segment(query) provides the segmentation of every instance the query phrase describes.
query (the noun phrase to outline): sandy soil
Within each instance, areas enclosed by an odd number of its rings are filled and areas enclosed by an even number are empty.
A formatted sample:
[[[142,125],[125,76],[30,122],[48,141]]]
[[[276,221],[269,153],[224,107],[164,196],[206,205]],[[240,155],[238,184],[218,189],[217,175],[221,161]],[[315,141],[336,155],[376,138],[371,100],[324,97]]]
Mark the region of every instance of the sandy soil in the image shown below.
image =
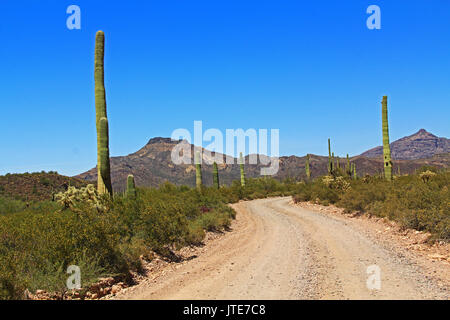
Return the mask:
[[[176,264],[170,264],[138,285],[116,295],[114,299],[450,299],[450,267],[448,263],[436,263],[431,267],[427,267],[426,262],[412,250],[391,241],[383,241],[379,233],[368,224],[363,225],[357,220],[292,205],[290,198],[284,197],[241,202],[232,206],[239,212],[232,226],[232,231],[210,241],[199,251],[192,254],[192,258]],[[377,265],[381,273],[381,289],[367,289],[368,276],[367,267]]]

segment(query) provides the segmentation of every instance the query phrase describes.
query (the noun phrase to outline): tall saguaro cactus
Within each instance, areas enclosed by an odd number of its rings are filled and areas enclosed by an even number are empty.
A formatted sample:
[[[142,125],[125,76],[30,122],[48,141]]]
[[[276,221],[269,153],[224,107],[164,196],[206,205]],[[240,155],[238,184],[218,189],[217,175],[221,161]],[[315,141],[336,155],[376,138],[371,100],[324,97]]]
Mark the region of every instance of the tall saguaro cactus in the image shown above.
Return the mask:
[[[346,157],[347,159],[346,172],[348,176],[351,176],[351,170],[349,156],[347,153]]]
[[[357,164],[353,163],[353,179],[356,180],[357,178],[356,165]]]
[[[245,180],[244,163],[244,159],[241,151],[240,156],[240,169],[241,185],[243,187],[245,187]]]
[[[334,174],[336,170],[335,159],[334,152],[332,152],[331,163],[331,174]]]
[[[311,155],[307,154],[305,166],[306,176],[309,181],[310,179],[310,156]]]
[[[196,154],[196,186],[198,190],[201,190],[202,186],[202,180],[201,163],[201,159],[200,152],[197,151]]]
[[[136,192],[134,176],[130,174],[127,178],[127,183],[126,196],[131,198],[135,198],[136,196]]]
[[[392,180],[392,164],[390,148],[389,137],[388,121],[387,100],[387,96],[383,96],[382,103],[382,124],[383,142],[383,146],[384,168],[385,178],[388,180]]]
[[[109,143],[108,122],[106,108],[106,97],[104,83],[104,49],[105,37],[103,31],[98,31],[96,35],[95,54],[94,70],[95,92],[96,123],[97,133],[97,165],[98,179],[97,187],[99,194],[108,194],[112,195],[112,189],[110,169],[109,148]]]
[[[329,153],[328,158],[328,174],[332,174],[333,169],[333,165],[331,155],[331,147],[330,138],[328,138],[328,149]]]
[[[216,162],[214,162],[213,165],[213,183],[214,187],[218,189],[220,188],[219,179],[218,171],[218,167]]]

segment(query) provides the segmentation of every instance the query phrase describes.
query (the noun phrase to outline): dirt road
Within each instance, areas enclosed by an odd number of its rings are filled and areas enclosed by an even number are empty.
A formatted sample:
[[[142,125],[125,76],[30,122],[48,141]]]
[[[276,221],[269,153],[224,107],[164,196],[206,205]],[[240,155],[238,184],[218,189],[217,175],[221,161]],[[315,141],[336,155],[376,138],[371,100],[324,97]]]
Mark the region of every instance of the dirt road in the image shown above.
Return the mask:
[[[360,230],[344,219],[289,205],[290,198],[272,198],[239,203],[234,206],[238,213],[232,232],[228,232],[217,241],[212,242],[204,253],[157,278],[153,281],[139,285],[132,290],[116,297],[119,299],[450,299],[450,287],[446,284],[437,285],[407,254],[378,241]],[[367,279],[371,276],[367,272],[367,267],[375,265],[380,269],[381,289],[367,289]],[[376,286],[377,281],[369,283]],[[442,271],[449,272],[449,268]]]

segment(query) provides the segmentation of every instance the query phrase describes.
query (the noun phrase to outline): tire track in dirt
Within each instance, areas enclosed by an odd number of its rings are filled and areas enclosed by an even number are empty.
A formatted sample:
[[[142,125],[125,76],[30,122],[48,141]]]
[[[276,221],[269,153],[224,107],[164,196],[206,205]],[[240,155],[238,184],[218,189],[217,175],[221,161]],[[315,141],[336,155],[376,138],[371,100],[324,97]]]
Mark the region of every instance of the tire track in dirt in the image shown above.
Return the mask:
[[[131,291],[118,295],[115,299],[436,299],[449,299],[448,288],[437,287],[421,271],[414,263],[400,253],[378,243],[343,219],[338,219],[325,214],[290,205],[290,197],[265,199],[243,202],[232,205],[237,212],[237,218],[232,224],[232,231],[207,244],[206,251],[197,257],[167,271],[155,280],[138,285]],[[369,265],[378,265],[381,270],[381,290],[368,290],[366,283],[368,276],[366,271]]]

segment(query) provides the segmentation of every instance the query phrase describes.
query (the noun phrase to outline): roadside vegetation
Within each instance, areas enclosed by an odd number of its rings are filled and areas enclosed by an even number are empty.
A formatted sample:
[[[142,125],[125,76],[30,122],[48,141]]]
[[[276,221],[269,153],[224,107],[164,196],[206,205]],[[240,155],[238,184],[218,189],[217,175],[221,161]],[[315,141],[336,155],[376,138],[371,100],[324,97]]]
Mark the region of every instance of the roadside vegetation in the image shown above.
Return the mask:
[[[430,232],[434,238],[446,241],[450,240],[450,170],[441,171],[428,167],[424,167],[415,174],[411,175],[395,176],[391,182],[382,177],[374,176],[366,176],[362,178],[352,179],[344,174],[337,174],[318,178],[313,181],[301,184],[293,198],[295,202],[309,201],[324,205],[333,204],[344,209],[348,212],[357,211],[387,218],[398,222],[406,228],[412,228],[417,230]]]
[[[292,196],[295,202],[310,201],[324,205],[335,204],[349,212],[358,211],[398,221],[405,227],[431,232],[435,239],[450,240],[450,171],[438,171],[432,168],[424,168],[413,175],[396,176],[393,181],[388,181],[382,177],[370,176],[355,179],[342,172],[312,180],[299,182],[289,178],[281,182],[271,178],[245,179],[245,186],[235,180],[230,186],[193,188],[166,183],[157,188],[136,188],[136,196],[132,197],[125,194],[115,194],[112,198],[105,195],[99,195],[93,186],[79,189],[72,187],[67,191],[56,196],[54,201],[38,201],[28,202],[0,196],[0,299],[21,299],[26,288],[32,292],[38,289],[61,292],[66,291],[67,269],[68,265],[76,265],[81,267],[83,287],[104,276],[119,276],[125,279],[130,276],[130,271],[142,272],[142,259],[150,259],[150,253],[155,252],[169,257],[173,249],[184,246],[201,244],[206,231],[221,231],[227,229],[235,215],[228,203],[274,196]],[[81,196],[80,190],[85,190],[86,195]]]
[[[103,276],[121,276],[125,279],[130,275],[130,271],[141,272],[142,256],[147,258],[152,251],[169,256],[172,250],[183,246],[201,244],[206,231],[220,231],[228,228],[236,212],[226,204],[244,199],[254,199],[262,197],[293,194],[290,190],[297,185],[294,181],[283,183],[268,178],[266,179],[247,179],[247,185],[242,188],[238,180],[230,186],[223,186],[219,189],[202,186],[201,191],[184,186],[177,186],[167,183],[157,188],[137,188],[136,198],[116,193],[112,198],[98,194],[95,188],[84,188],[86,196],[81,196],[80,190],[70,186],[67,192],[59,194],[54,201],[40,201],[28,202],[0,196],[0,299],[22,299],[25,288],[32,292],[38,289],[61,292],[66,291],[67,269],[68,265],[78,265],[82,271],[82,283],[83,287]]]

